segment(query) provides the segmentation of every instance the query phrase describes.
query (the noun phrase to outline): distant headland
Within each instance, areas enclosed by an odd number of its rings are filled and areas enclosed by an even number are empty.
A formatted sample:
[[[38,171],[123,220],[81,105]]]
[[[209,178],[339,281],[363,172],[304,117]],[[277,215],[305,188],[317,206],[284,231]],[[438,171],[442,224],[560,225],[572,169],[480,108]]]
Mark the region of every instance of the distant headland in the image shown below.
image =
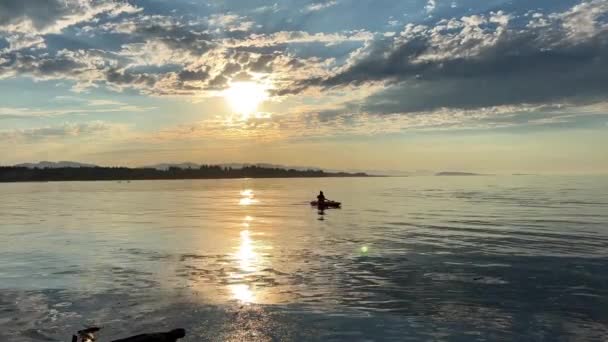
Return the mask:
[[[437,176],[487,176],[486,174],[482,174],[465,172],[440,172],[435,175]]]
[[[318,169],[297,169],[251,165],[238,167],[215,165],[195,165],[198,167],[169,166],[165,168],[151,167],[138,168],[118,167],[105,167],[69,162],[44,162],[37,164],[24,164],[12,166],[0,167],[0,182],[39,182],[62,181],[116,181],[149,180],[200,179],[225,179],[248,178],[311,178],[334,177],[373,177],[365,173],[328,172]]]

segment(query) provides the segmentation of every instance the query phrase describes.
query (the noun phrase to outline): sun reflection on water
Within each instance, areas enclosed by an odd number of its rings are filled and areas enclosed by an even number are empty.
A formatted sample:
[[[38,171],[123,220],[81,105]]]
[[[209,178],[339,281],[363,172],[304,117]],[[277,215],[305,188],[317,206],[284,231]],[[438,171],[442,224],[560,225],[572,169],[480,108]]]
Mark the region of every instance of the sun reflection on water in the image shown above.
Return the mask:
[[[229,287],[232,293],[233,298],[241,302],[249,304],[249,303],[253,303],[255,299],[255,296],[249,285],[245,284],[236,284],[234,285],[230,285]]]
[[[257,271],[257,260],[258,256],[254,249],[249,230],[243,230],[240,234],[240,245],[236,255],[239,263],[239,267],[241,271],[249,273]]]
[[[241,198],[239,201],[239,205],[246,206],[254,204],[259,202],[255,197],[253,190],[249,189],[247,189],[240,192]]]
[[[256,302],[256,294],[252,285],[247,283],[247,277],[256,272],[260,269],[260,256],[256,251],[255,241],[253,241],[250,226],[253,221],[253,217],[247,215],[241,224],[243,228],[239,234],[239,243],[234,254],[235,260],[237,264],[238,271],[231,274],[231,278],[236,283],[228,286],[234,300],[248,304]],[[241,196],[253,196],[253,192],[250,190],[241,191]]]

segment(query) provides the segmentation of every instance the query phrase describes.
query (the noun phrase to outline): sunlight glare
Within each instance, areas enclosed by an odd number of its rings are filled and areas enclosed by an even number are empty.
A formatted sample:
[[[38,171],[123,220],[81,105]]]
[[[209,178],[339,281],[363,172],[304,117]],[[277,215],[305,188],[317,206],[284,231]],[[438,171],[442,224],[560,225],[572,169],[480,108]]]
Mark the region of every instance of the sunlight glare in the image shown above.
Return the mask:
[[[246,206],[254,204],[259,202],[255,197],[253,190],[249,189],[239,192],[242,197],[239,201],[239,205],[244,206]]]
[[[245,284],[238,284],[234,285],[230,285],[230,289],[232,293],[234,299],[246,304],[252,303],[254,300],[254,294],[251,290],[249,286]]]
[[[240,232],[240,244],[235,255],[239,268],[242,273],[232,275],[233,278],[243,280],[244,274],[249,273],[256,272],[258,268],[258,255],[254,250],[254,246],[251,237],[251,232],[248,230],[244,230]],[[234,299],[247,304],[255,301],[255,294],[250,285],[246,284],[237,284],[229,286]]]
[[[262,84],[254,82],[236,82],[231,84],[229,88],[224,91],[224,97],[235,113],[242,115],[246,119],[257,111],[258,106],[263,102],[268,99],[268,94],[266,89]]]
[[[256,271],[256,267],[257,253],[255,253],[251,238],[250,237],[250,232],[247,230],[245,230],[240,232],[241,239],[241,243],[238,250],[236,256],[239,262],[239,268],[244,272],[252,272]]]

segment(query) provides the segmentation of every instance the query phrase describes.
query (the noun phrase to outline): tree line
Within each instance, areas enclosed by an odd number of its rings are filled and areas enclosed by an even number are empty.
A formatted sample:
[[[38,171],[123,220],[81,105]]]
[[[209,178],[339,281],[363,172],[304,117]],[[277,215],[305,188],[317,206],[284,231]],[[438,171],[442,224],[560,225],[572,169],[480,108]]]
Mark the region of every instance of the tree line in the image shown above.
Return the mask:
[[[150,168],[107,167],[51,168],[2,167],[0,167],[0,182],[35,182],[58,181],[109,181],[148,180],[195,179],[265,178],[334,177],[367,177],[366,173],[346,173],[342,172],[330,173],[319,170],[302,170],[260,167],[256,166],[248,166],[241,168],[236,168],[208,165],[204,165],[199,168],[185,168],[171,167],[166,170]]]

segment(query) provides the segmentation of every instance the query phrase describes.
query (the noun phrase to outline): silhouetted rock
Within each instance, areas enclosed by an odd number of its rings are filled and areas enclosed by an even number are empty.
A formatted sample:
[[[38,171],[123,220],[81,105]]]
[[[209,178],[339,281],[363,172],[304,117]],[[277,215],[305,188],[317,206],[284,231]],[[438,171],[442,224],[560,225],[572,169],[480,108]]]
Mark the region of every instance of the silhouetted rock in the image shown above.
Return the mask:
[[[175,342],[179,339],[184,338],[186,333],[184,329],[176,329],[169,332],[159,333],[143,334],[123,339],[111,341],[114,342]]]

